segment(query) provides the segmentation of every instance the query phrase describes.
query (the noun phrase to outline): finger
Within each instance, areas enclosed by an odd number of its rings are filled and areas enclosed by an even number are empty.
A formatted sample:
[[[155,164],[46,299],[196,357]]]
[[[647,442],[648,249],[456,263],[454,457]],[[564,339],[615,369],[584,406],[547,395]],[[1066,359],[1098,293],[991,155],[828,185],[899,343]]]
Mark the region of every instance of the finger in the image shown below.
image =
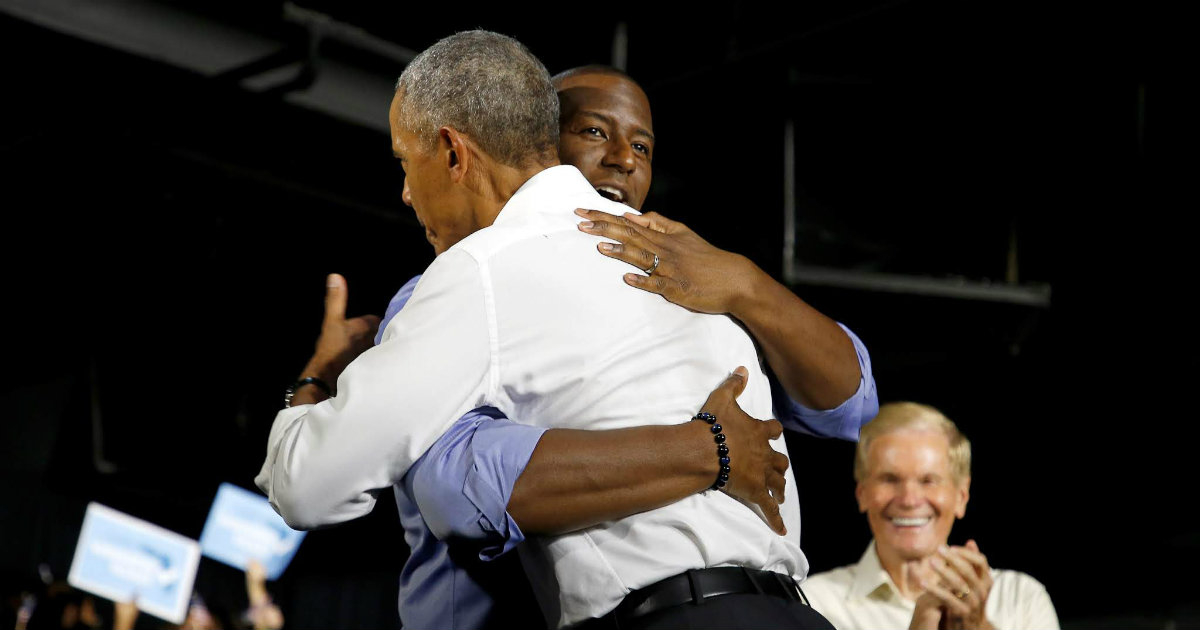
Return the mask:
[[[631,286],[665,297],[667,297],[667,293],[672,287],[671,281],[659,275],[648,276],[640,274],[628,273],[623,276],[624,281]]]
[[[960,560],[956,562],[951,559],[952,564],[930,563],[934,570],[941,578],[944,585],[948,587],[953,596],[970,610],[980,604],[984,595],[985,586],[978,583],[977,576],[968,564]]]
[[[905,589],[912,588],[919,588],[920,580],[926,573],[921,560],[909,560],[902,564],[901,580]]]
[[[979,571],[981,576],[987,582],[989,589],[991,582],[991,568],[986,556],[981,551],[977,543],[974,539],[968,539],[966,549],[973,553],[967,555],[968,559],[972,561],[976,566]],[[975,554],[978,554],[976,559]]]
[[[962,568],[952,564],[947,558],[939,556],[936,561],[930,562],[931,568],[944,580],[948,582],[951,587],[957,588],[965,585],[964,581],[965,577],[962,573]]]
[[[769,439],[772,440],[778,439],[782,434],[783,429],[781,424],[778,420],[772,419],[762,421],[767,430]]]
[[[766,482],[772,496],[776,503],[782,504],[785,499],[785,490],[786,486],[783,474],[774,469],[768,471]]]
[[[368,332],[369,332],[373,335],[377,330],[382,320],[377,316],[367,314],[369,315],[364,315],[359,318],[365,325]]]
[[[379,325],[379,319],[374,316],[363,316],[346,320],[345,331],[353,337],[360,338],[374,337]]]
[[[729,374],[720,387],[729,389],[732,398],[737,398],[743,392],[748,380],[748,370],[743,366],[738,366]]]
[[[762,510],[768,524],[774,532],[781,536],[787,535],[787,530],[782,518],[778,505],[773,500],[769,493],[764,489],[758,496],[756,502]]]
[[[577,209],[576,214],[587,219],[578,223],[578,229],[587,233],[604,237],[624,243],[634,242],[638,239],[644,239],[645,235],[649,234],[650,230],[619,216],[597,211]]]
[[[324,313],[325,321],[344,321],[348,290],[346,280],[340,274],[332,273],[327,276]]]
[[[625,213],[623,216],[632,222],[640,226],[657,231],[661,232],[665,231],[660,227],[655,227],[648,215],[650,213],[643,214]]]
[[[657,251],[662,248],[654,237],[658,232],[642,226],[624,217],[596,211],[586,211],[587,220],[579,223],[578,228],[586,233],[600,236],[621,242],[625,244],[633,244],[648,250]]]
[[[654,267],[654,254],[640,247],[618,243],[600,242],[597,246],[598,250],[604,255],[627,263],[645,273],[649,269],[660,270]]]
[[[918,582],[926,592],[931,594],[941,601],[945,607],[961,615],[967,615],[970,611],[970,607],[960,600],[952,593],[934,580],[921,577]]]
[[[772,467],[782,475],[786,472],[789,466],[789,458],[781,453],[775,452],[772,458]]]
[[[709,407],[714,407],[718,410],[724,408],[729,401],[733,401],[741,392],[744,388],[746,383],[745,372],[745,368],[739,366],[716,388],[711,392],[703,408],[712,411]]]
[[[964,556],[970,551],[960,547],[951,549],[943,546],[939,548],[939,553],[944,560],[950,565],[965,579],[978,578],[979,574],[977,567]]]
[[[574,213],[585,220],[579,222],[579,227],[583,229],[594,229],[596,224],[623,225],[629,222],[623,221],[620,216],[606,212],[581,208],[577,208]]]
[[[952,550],[955,555],[971,565],[976,573],[981,576],[990,573],[990,568],[986,556],[979,552],[977,545],[972,545],[973,541],[968,541],[968,547],[954,547]]]
[[[647,212],[640,215],[632,213],[624,213],[624,217],[642,226],[660,233],[665,233],[669,234],[677,231],[681,229],[686,229],[685,225],[679,222],[671,220],[664,216],[656,212]]]
[[[617,216],[603,211],[584,208],[577,208],[573,211],[576,215],[588,220],[592,220],[603,219],[607,217],[611,218]]]
[[[959,592],[970,591],[971,589],[965,578],[955,567],[942,563],[930,563],[933,570],[947,586],[955,592]]]

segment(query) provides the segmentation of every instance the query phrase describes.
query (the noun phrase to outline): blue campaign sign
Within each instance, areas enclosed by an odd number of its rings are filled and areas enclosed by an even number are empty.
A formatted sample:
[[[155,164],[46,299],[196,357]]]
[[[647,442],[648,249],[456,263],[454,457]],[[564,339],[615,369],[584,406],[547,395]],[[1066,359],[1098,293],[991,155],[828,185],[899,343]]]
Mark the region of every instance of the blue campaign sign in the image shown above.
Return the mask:
[[[185,618],[199,561],[199,547],[195,541],[142,520],[96,503],[89,503],[68,578],[71,585],[114,601],[135,601],[139,609],[173,623],[182,623]]]
[[[305,532],[292,530],[274,510],[264,496],[225,482],[219,488],[200,538],[200,547],[204,555],[244,571],[251,559],[256,560],[263,566],[267,579],[274,580],[280,576],[296,552]]]

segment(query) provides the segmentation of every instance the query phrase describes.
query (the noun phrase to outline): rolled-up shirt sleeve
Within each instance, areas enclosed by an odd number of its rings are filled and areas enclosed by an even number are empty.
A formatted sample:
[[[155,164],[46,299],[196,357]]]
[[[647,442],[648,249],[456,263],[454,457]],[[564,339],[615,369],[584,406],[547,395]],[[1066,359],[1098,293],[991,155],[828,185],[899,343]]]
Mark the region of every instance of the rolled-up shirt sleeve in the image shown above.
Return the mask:
[[[380,345],[370,349],[353,361],[338,378],[336,396],[315,405],[302,405],[280,411],[273,423],[263,466],[254,481],[292,528],[305,529],[346,521],[368,513],[373,507],[377,493],[401,480],[411,466],[455,420],[471,409],[486,405],[494,383],[492,344],[494,335],[484,296],[482,275],[474,258],[462,250],[451,250],[438,257],[426,272],[408,304],[389,324]]]
[[[511,422],[494,408],[481,408],[470,412],[455,423],[409,471],[413,496],[427,525],[436,537],[452,544],[469,544],[477,548],[481,560],[490,560],[512,549],[525,538],[516,522],[506,511],[517,478],[522,474],[545,429]]]
[[[860,383],[855,393],[836,408],[825,410],[811,409],[790,398],[777,379],[771,378],[772,397],[776,401],[776,416],[786,428],[819,437],[857,441],[861,427],[875,417],[878,412],[879,404],[869,353],[861,340],[845,325],[838,323],[850,338],[855,349],[860,369]]]

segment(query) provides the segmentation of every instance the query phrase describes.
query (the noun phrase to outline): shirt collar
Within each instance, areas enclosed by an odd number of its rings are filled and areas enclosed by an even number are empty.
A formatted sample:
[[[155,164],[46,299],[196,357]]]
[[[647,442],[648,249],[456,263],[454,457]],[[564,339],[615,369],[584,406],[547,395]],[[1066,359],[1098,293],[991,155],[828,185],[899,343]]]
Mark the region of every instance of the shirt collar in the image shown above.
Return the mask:
[[[513,195],[503,207],[492,224],[499,225],[527,213],[558,209],[562,204],[564,194],[590,193],[601,199],[599,195],[578,169],[569,165],[558,165],[542,170],[526,181]]]
[[[890,576],[882,566],[879,560],[874,539],[873,538],[856,566],[853,583],[847,594],[847,599],[863,599],[882,596],[904,601]]]

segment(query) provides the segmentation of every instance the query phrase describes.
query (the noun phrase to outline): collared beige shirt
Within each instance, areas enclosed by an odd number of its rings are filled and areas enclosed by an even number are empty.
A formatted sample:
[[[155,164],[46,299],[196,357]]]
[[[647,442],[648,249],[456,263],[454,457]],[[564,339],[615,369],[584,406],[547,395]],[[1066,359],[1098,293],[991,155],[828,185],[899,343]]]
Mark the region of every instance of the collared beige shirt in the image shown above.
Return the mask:
[[[839,630],[901,630],[909,628],[916,602],[904,598],[879,561],[873,539],[858,563],[810,576],[801,586],[814,609],[820,612]],[[1055,609],[1044,586],[1031,576],[1015,571],[992,569],[993,584],[986,606],[987,617],[998,630],[1058,630],[1059,625]]]

